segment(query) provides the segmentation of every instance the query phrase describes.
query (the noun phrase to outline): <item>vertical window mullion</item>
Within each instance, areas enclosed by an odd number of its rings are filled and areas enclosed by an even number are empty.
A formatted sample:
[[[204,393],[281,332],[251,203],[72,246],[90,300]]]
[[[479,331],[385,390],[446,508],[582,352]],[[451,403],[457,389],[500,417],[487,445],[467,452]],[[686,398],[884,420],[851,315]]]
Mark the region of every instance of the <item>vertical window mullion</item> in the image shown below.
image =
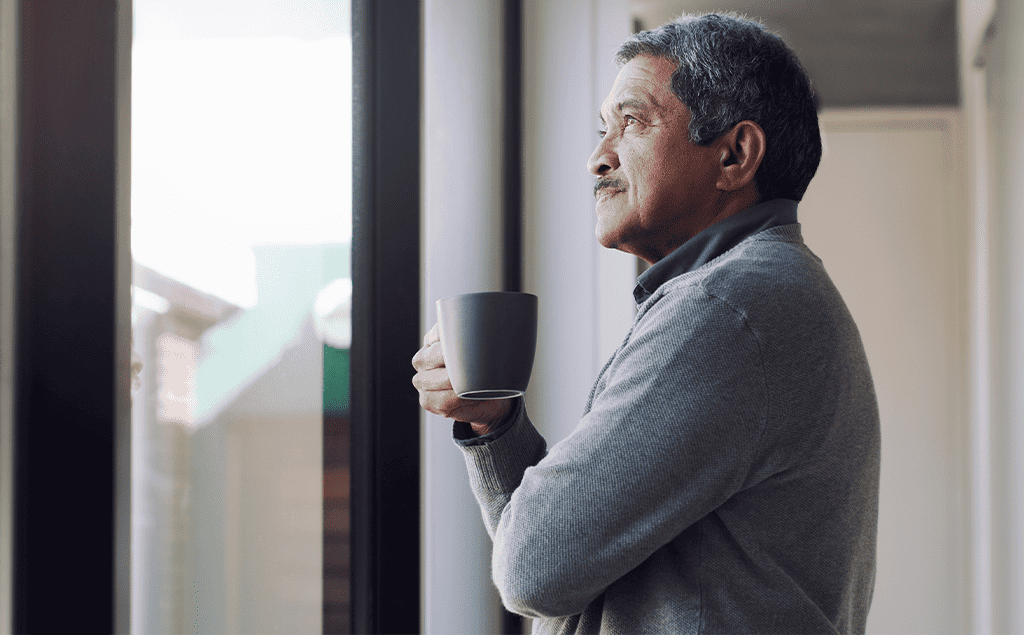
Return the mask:
[[[352,588],[354,632],[411,633],[420,630],[419,409],[417,394],[411,385],[410,357],[419,346],[420,82],[420,3],[414,0],[356,0],[353,4],[354,135],[352,411]]]
[[[83,0],[72,3],[21,2],[20,6],[19,117],[17,129],[17,205],[15,329],[13,632],[73,632],[83,627],[108,633],[114,630],[115,574],[115,423],[117,398],[127,399],[128,385],[120,386],[125,395],[116,394],[115,323],[116,243],[117,9],[116,0]]]

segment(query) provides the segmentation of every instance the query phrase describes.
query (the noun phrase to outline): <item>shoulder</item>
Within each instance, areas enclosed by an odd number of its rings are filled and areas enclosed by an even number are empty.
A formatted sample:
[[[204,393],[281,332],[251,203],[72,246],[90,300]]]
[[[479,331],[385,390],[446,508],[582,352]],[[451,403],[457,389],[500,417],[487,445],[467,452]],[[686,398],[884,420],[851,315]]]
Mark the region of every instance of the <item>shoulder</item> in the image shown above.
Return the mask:
[[[678,277],[663,285],[664,296],[682,301],[701,294],[720,299],[722,303],[747,318],[754,318],[762,311],[773,311],[806,308],[821,310],[843,304],[820,259],[808,249],[801,238],[799,224],[776,227],[751,236],[732,249],[697,270]]]
[[[715,285],[704,284],[702,277],[680,276],[665,283],[640,307],[632,330],[616,361],[630,361],[626,366],[635,371],[659,373],[666,371],[686,382],[693,382],[695,377],[711,378],[722,374],[723,369],[732,366],[742,366],[745,372],[753,373],[749,379],[759,376],[763,363],[758,336],[748,321],[748,311]]]
[[[767,358],[777,355],[823,354],[837,342],[857,343],[859,339],[852,316],[819,259],[803,244],[798,225],[786,225],[759,232],[704,266],[666,282],[639,310],[637,327],[646,332],[677,334],[661,340],[661,346],[703,339],[707,350],[723,350],[723,357],[731,348],[751,341]]]

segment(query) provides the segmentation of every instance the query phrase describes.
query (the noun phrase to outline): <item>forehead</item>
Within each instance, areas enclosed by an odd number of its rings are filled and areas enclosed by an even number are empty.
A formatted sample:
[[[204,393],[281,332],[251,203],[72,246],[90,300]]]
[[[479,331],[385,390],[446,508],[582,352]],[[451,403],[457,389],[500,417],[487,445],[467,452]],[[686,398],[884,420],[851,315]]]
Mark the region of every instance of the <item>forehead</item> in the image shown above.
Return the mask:
[[[670,110],[683,106],[671,91],[671,77],[677,66],[673,61],[665,58],[642,55],[635,57],[622,67],[609,94],[601,105],[601,118],[608,114],[619,111],[625,104],[634,105],[639,102],[654,110]]]

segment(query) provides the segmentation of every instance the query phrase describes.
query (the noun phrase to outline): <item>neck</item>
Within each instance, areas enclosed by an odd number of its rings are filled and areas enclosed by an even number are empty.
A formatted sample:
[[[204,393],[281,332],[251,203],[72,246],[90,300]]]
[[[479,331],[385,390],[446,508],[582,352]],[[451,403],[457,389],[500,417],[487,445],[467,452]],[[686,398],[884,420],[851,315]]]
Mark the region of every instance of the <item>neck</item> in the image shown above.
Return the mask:
[[[753,183],[735,192],[728,192],[719,209],[701,229],[701,230],[711,225],[761,202],[759,195]]]
[[[755,188],[751,185],[735,192],[722,192],[723,196],[683,231],[673,236],[668,236],[665,243],[658,245],[648,245],[646,249],[640,250],[622,249],[633,254],[652,265],[666,256],[708,227],[752,206],[761,202]]]

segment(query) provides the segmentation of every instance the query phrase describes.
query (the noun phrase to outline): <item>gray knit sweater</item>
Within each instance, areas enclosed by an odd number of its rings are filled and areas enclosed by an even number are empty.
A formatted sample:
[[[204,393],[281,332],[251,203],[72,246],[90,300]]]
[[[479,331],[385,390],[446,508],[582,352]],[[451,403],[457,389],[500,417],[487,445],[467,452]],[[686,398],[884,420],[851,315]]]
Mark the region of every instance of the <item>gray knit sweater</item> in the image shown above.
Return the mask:
[[[879,421],[873,386],[860,337],[848,311],[820,262],[803,244],[797,224],[763,230],[700,268],[667,281],[642,305],[624,342],[598,376],[583,417],[572,434],[549,450],[519,403],[512,426],[487,444],[458,443],[465,454],[472,485],[493,543],[492,575],[507,608],[535,618],[534,633],[863,633],[873,588],[879,466]]]

